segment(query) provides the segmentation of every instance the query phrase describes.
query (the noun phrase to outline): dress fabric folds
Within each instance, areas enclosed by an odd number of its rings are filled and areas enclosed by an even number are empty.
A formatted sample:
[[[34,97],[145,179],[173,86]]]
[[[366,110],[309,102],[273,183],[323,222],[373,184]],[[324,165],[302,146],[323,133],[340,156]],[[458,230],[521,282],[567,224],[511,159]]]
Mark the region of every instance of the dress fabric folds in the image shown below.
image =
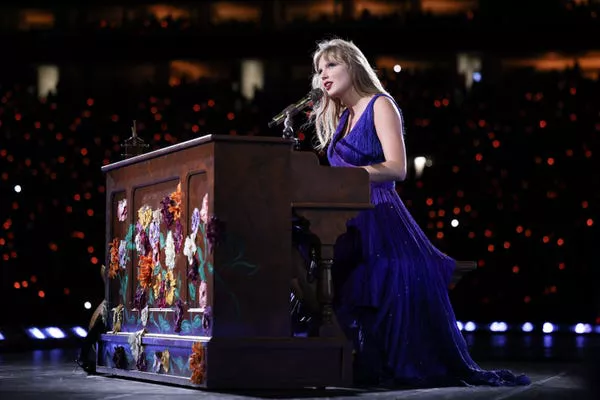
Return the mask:
[[[530,378],[504,370],[484,371],[472,360],[466,343],[458,327],[448,293],[448,288],[455,266],[455,261],[437,249],[426,236],[411,216],[396,191],[394,182],[371,182],[371,201],[375,208],[361,212],[347,224],[349,231],[336,242],[334,268],[335,308],[338,321],[355,346],[355,379],[358,384],[377,385],[442,386],[467,385],[524,385],[530,383]],[[338,128],[327,150],[327,156],[331,167],[356,167],[381,163],[385,160],[382,147],[376,134],[372,106],[380,94],[374,96],[350,132],[341,138],[348,118],[348,109],[342,114]]]

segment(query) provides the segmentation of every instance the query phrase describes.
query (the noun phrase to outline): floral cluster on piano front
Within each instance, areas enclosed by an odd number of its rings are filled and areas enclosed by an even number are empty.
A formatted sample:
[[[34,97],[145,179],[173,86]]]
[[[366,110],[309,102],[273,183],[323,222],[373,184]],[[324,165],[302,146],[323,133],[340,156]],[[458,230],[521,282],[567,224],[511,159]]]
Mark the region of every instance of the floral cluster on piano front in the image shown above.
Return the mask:
[[[130,226],[124,241],[116,236],[109,244],[110,261],[108,271],[109,278],[119,278],[120,284],[121,305],[127,304],[128,277],[127,266],[130,260],[129,255],[134,249],[137,255],[137,287],[133,302],[133,310],[139,313],[139,320],[126,309],[113,309],[114,314],[121,313],[120,319],[126,323],[144,327],[154,326],[159,333],[190,333],[199,331],[203,334],[210,334],[211,308],[208,301],[209,286],[208,277],[214,273],[210,255],[215,247],[222,240],[222,225],[216,217],[209,214],[209,193],[204,194],[201,205],[192,210],[188,227],[189,235],[184,238],[182,218],[184,208],[182,204],[184,195],[179,182],[175,191],[165,196],[155,208],[147,204],[140,207],[135,215],[137,221]],[[120,222],[127,221],[128,208],[126,198],[117,203],[117,217]],[[176,268],[176,257],[182,253],[187,259],[187,268],[180,274]],[[182,287],[182,279],[188,278],[188,294],[187,299],[180,298]],[[173,321],[168,320],[163,311],[174,311]],[[155,311],[159,312],[155,318],[148,306],[153,306]],[[191,310],[192,314],[189,319],[184,319],[185,312]],[[118,332],[123,324],[117,324]]]
[[[135,227],[135,248],[138,255],[138,286],[134,302],[134,307],[142,311],[142,324],[146,326],[148,314],[144,311],[147,306],[146,301],[158,308],[164,308],[174,305],[175,299],[179,297],[178,286],[174,274],[176,254],[181,252],[183,245],[183,228],[181,222],[181,206],[183,194],[181,190],[181,184],[178,184],[177,189],[161,201],[161,208],[153,210],[150,206],[145,205],[140,208],[137,213],[138,220]],[[161,230],[162,222],[166,227],[166,240]],[[164,250],[164,268],[161,262],[161,250]]]
[[[135,224],[130,225],[125,238],[115,237],[109,244],[109,267],[107,273],[110,279],[119,278],[121,301],[113,310],[113,332],[130,331],[129,346],[118,346],[108,350],[104,357],[111,359],[116,368],[126,369],[133,366],[140,371],[147,371],[150,364],[154,373],[191,374],[192,383],[199,384],[204,380],[204,356],[202,344],[196,342],[190,355],[178,353],[175,357],[170,357],[169,349],[147,348],[141,339],[151,328],[160,333],[175,333],[211,335],[211,308],[208,300],[209,288],[208,279],[214,272],[210,254],[221,239],[221,225],[215,216],[209,216],[209,197],[207,193],[203,196],[201,206],[193,209],[188,226],[189,235],[184,238],[182,216],[184,194],[179,183],[174,191],[162,199],[155,209],[146,204],[137,209]],[[129,253],[133,251],[137,254],[137,288],[134,296],[132,313],[123,305],[127,303]],[[176,267],[176,259],[179,254],[186,256],[187,266],[182,273],[188,282],[188,298],[180,298],[182,278]],[[121,199],[117,205],[117,217],[119,222],[126,222],[128,218],[127,199]],[[167,318],[168,311],[172,312],[173,318]],[[187,310],[190,318],[184,319]]]

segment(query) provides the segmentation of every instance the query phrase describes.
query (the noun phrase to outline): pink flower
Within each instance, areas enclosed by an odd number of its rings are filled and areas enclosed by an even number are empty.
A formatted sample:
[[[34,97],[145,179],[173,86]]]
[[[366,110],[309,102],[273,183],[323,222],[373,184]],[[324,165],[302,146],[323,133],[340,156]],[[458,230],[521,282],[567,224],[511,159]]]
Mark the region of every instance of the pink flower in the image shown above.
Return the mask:
[[[200,211],[200,218],[201,220],[205,225],[208,221],[208,193],[206,193],[203,198],[202,207]]]

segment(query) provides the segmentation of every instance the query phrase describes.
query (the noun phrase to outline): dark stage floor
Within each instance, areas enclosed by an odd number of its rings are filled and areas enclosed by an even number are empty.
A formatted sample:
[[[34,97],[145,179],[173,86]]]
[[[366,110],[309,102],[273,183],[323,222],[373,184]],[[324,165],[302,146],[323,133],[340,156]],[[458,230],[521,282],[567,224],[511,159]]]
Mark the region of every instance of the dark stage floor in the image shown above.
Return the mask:
[[[527,387],[505,388],[483,387],[382,391],[329,388],[325,390],[263,391],[249,391],[230,393],[209,392],[105,376],[89,376],[74,365],[76,350],[72,348],[0,353],[0,398],[5,399],[159,399],[246,399],[257,398],[280,399],[323,399],[327,398],[344,399],[358,398],[379,399],[473,399],[499,400],[504,399],[592,399],[584,375],[587,365],[581,361],[592,349],[590,337],[583,340],[572,337],[554,338],[552,347],[543,337],[526,340],[522,338],[506,338],[498,343],[500,339],[488,337],[470,339],[474,356],[484,368],[507,368],[517,372],[524,372],[532,378],[533,384]]]

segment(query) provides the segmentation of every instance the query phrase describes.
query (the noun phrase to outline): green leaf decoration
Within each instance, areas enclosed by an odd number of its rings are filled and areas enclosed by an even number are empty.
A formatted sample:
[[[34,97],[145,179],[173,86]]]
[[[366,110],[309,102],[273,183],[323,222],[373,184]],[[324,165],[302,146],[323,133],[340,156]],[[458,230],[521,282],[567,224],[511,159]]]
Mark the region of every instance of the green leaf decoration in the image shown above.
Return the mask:
[[[151,304],[151,306],[154,302],[154,290],[150,289],[149,291],[148,289],[148,304]]]
[[[160,329],[160,325],[157,322],[154,317],[154,313],[149,313],[149,322],[156,326],[159,330]]]
[[[127,250],[135,250],[135,242],[134,238],[135,230],[135,226],[134,224],[130,224],[126,235],[124,240],[126,241]]]
[[[192,302],[195,302],[196,300],[196,288],[195,286],[191,281],[188,285],[189,296]]]
[[[127,274],[120,277],[120,283],[119,294],[121,295],[122,299],[122,304],[127,304],[127,298],[128,280],[129,274],[128,276]]]
[[[181,332],[185,334],[191,334],[192,330],[192,326],[189,320],[183,320],[181,326]]]
[[[168,322],[163,314],[159,314],[158,319],[159,320],[158,322],[160,331],[164,333],[168,333],[171,332],[172,329],[170,323]]]
[[[201,264],[202,263],[204,262],[204,253],[201,247],[199,246],[197,246],[197,252],[198,258]]]
[[[192,324],[192,328],[194,329],[198,329],[202,327],[202,319],[200,315],[196,315],[193,319]]]
[[[206,275],[204,265],[205,267],[205,262],[203,261],[202,260],[199,266],[198,265],[198,270],[200,277],[201,280],[206,281]]]
[[[127,322],[128,324],[133,325],[131,324],[136,324],[136,314],[138,313],[130,312],[126,309],[124,311],[124,318]]]
[[[183,358],[182,356],[172,357],[171,359],[173,363],[176,367],[179,373],[180,372],[185,372],[189,365],[188,360]]]

